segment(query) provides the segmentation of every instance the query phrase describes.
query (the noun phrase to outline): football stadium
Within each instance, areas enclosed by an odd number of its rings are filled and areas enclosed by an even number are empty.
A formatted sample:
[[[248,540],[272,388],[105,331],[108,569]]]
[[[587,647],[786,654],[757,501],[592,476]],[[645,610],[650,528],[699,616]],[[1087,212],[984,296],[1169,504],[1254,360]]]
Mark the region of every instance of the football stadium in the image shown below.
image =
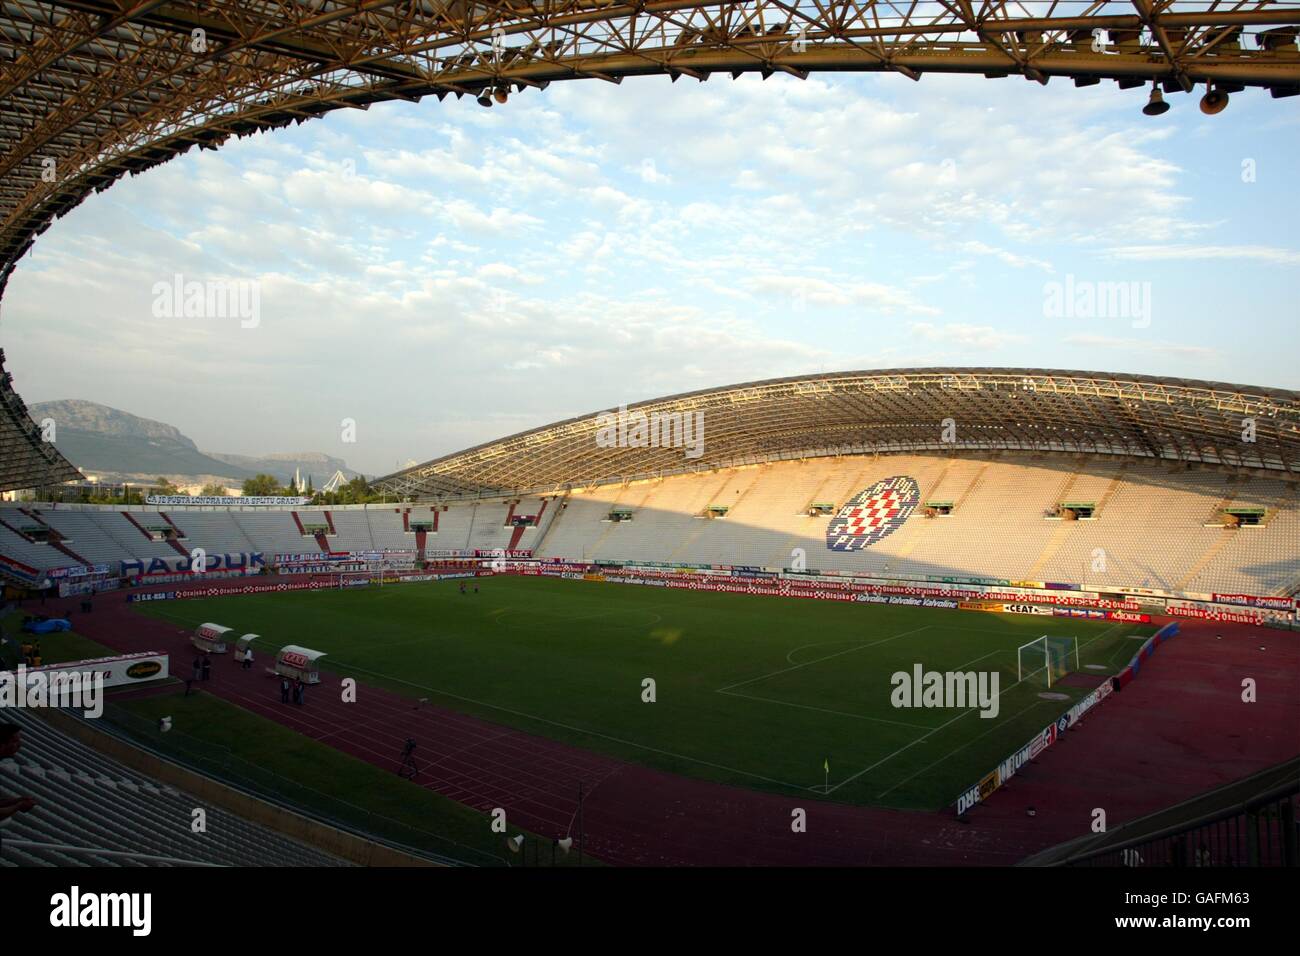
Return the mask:
[[[266,503],[115,506],[17,503],[2,509],[3,571],[13,596],[49,593],[37,609],[136,668],[155,689],[110,692],[103,722],[117,747],[181,756],[193,768],[332,819],[364,795],[256,773],[262,722],[271,722],[460,806],[447,834],[383,820],[384,841],[442,862],[510,862],[510,842],[466,839],[468,814],[505,813],[513,837],[609,864],[1013,864],[1043,853],[1080,866],[1135,852],[1154,865],[1175,865],[1190,846],[1226,865],[1287,863],[1291,792],[1278,797],[1277,779],[1294,781],[1300,654],[1292,636],[1300,576],[1300,394],[1238,385],[1034,369],[923,369],[814,375],[705,390],[587,415],[478,446],[375,480],[397,502],[324,508]],[[82,857],[58,819],[17,820],[5,837],[13,862],[106,862],[141,849],[139,832],[104,833]],[[64,470],[10,392],[4,408],[13,482]],[[144,814],[167,812],[104,786],[118,770],[85,781],[82,796]],[[195,654],[217,658],[202,697],[156,679],[158,663],[187,684]],[[312,707],[281,707],[279,674],[305,679]],[[68,748],[87,745],[85,729],[23,720],[25,733],[68,735]],[[1259,788],[1273,803],[1244,812],[1222,787]],[[1248,845],[1228,836],[1241,822],[1197,823],[1213,807],[1252,827]],[[272,862],[246,846],[219,847],[222,862]],[[928,674],[970,676],[952,703]],[[1127,825],[1090,837],[1094,806]],[[1259,703],[1243,707],[1239,670],[1259,683]],[[789,828],[800,812],[819,822],[805,835]],[[1187,829],[1167,835],[1174,810]]]
[[[498,281],[513,280],[528,254],[495,263],[469,228],[413,264],[370,260],[355,286],[357,318],[225,352],[198,333],[60,333],[57,368],[0,356],[0,867],[361,868],[891,867],[1238,871],[1300,864],[1300,390],[1242,382],[1294,374],[1294,316],[1258,318],[1244,280],[1239,314],[1143,339],[1151,317],[1123,281],[1099,283],[1085,310],[1068,275],[1066,318],[1120,317],[1123,333],[1043,334],[939,322],[918,291],[938,285],[994,311],[1021,307],[976,284],[970,264],[857,293],[848,325],[816,325],[809,312],[840,307],[824,292],[780,308],[781,341],[759,324],[717,324],[637,290],[628,314],[554,294],[608,351],[528,338],[563,321],[518,298],[411,332],[387,273],[420,268],[473,299],[502,298],[498,288],[448,279],[459,254]],[[42,295],[111,301],[115,269],[152,277],[153,318],[262,322],[238,282],[174,283],[163,237],[178,207],[170,185],[189,179],[218,212],[183,243],[186,255],[272,255],[251,236],[222,230],[246,198],[188,151],[233,151],[237,182],[273,190],[277,159],[236,145],[329,114],[381,113],[364,135],[388,136],[422,100],[466,97],[477,123],[556,87],[723,78],[809,84],[812,74],[895,74],[1140,90],[1143,121],[1196,93],[1205,125],[1239,95],[1261,133],[1300,89],[1297,4],[874,4],[58,3],[0,3],[0,296],[21,296],[10,356],[35,354],[56,322]],[[204,452],[161,418],[217,405],[222,436],[301,423],[373,399],[396,465],[365,475],[330,457],[318,491],[305,454],[282,486],[265,473],[280,459]],[[344,292],[311,298],[352,229],[374,250],[407,227],[396,186],[337,231],[317,235],[325,268],[297,285],[299,316],[330,316]],[[1297,253],[1261,245],[1135,244],[1110,250],[1117,262],[1221,259],[1293,272]],[[69,375],[111,396],[109,377],[157,384],[143,418],[56,396]],[[712,337],[678,361],[635,378],[612,359],[706,327]],[[575,238],[564,254],[611,296],[629,278]],[[941,250],[1058,276],[1052,265],[966,238]],[[668,190],[666,173],[584,148],[577,153]],[[1109,347],[1115,372],[1033,366]],[[544,202],[483,217],[525,234],[543,219]],[[711,296],[719,276],[691,272],[669,297]],[[258,275],[270,304],[296,266],[275,261]],[[130,195],[133,238],[94,196]],[[370,282],[401,334],[366,324]],[[472,179],[449,149],[438,165],[450,193]],[[683,247],[631,246],[651,265],[694,255]],[[358,152],[371,171],[416,162],[386,141],[384,159]],[[471,364],[496,338],[509,379]],[[626,202],[616,215],[624,242],[650,206]],[[960,218],[953,195],[924,196],[936,219]],[[327,372],[307,358],[325,341],[342,344]],[[823,367],[835,354],[879,356],[876,363]],[[1198,264],[1176,274],[1195,307]],[[224,390],[201,404],[182,400],[198,385]],[[157,182],[156,203],[123,181]],[[1092,221],[1069,241],[1101,244]]]

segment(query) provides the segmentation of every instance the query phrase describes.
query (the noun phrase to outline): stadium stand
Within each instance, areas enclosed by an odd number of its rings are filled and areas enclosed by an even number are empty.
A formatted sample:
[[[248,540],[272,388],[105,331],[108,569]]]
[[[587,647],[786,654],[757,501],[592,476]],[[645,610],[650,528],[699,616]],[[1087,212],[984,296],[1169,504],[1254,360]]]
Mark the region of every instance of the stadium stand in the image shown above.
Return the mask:
[[[5,518],[7,511],[0,511],[0,554],[13,559],[34,570],[43,571],[54,567],[67,566],[68,557],[45,543],[30,540]]]
[[[317,550],[317,544],[313,538],[302,534],[294,518],[295,511],[278,510],[249,510],[230,512],[230,518],[248,540],[252,542],[253,550],[271,554],[278,553],[308,552]],[[313,511],[313,524],[325,524],[323,512]]]
[[[335,532],[329,539],[333,550],[346,551],[367,551],[376,549],[366,511],[335,510],[331,513]]]
[[[541,540],[538,556],[587,560],[626,560],[789,567],[796,547],[804,550],[809,569],[905,577],[939,575],[1108,584],[1178,591],[1266,594],[1292,593],[1300,573],[1300,503],[1294,483],[1187,464],[1083,459],[1007,452],[971,457],[912,455],[854,456],[778,462],[572,491],[561,503],[547,504],[542,527],[516,528],[506,523],[508,514],[539,514],[541,498],[499,498],[451,503],[437,513],[438,531],[425,536],[429,551],[531,549]],[[368,506],[326,509],[185,509],[172,511],[186,549],[200,547],[209,552],[311,553],[319,549],[316,538],[300,533],[294,514],[307,526],[333,525],[331,551],[414,550],[417,534],[404,528],[403,508]],[[19,531],[38,519],[65,535],[65,545],[90,562],[107,564],[115,572],[123,559],[176,556],[166,541],[149,541],[117,509],[79,506],[22,510],[0,506],[0,554],[42,571],[75,563],[50,544],[27,540]],[[922,502],[951,502],[952,514],[927,520],[921,507],[892,534],[864,551],[831,551],[825,536],[834,514],[809,515],[813,503],[840,508],[871,484],[898,474],[918,480]],[[1226,500],[1264,512],[1259,525],[1225,529],[1220,518]],[[1066,520],[1054,514],[1066,500],[1091,503],[1096,510],[1085,520]],[[406,521],[433,523],[433,508],[415,505]],[[164,522],[158,512],[145,509],[132,512],[145,525]],[[616,509],[629,513],[631,521],[608,520]]]
[[[971,460],[898,456],[788,462],[573,492],[541,552],[541,556],[614,560],[645,560],[789,567],[793,548],[804,548],[809,568],[914,577],[944,574],[1024,580],[1089,581],[1166,589],[1271,594],[1284,592],[1300,572],[1300,516],[1293,488],[1275,479],[1245,477],[1238,480],[1239,500],[1252,500],[1267,510],[1262,526],[1231,529],[1204,526],[1222,499],[1227,475],[1134,463],[1117,486],[1114,462],[1085,462],[1080,470],[1048,458],[1006,456]],[[918,478],[922,501],[951,500],[957,503],[952,515],[929,520],[916,513],[896,532],[866,551],[838,552],[826,549],[825,534],[831,516],[808,516],[809,497],[838,507],[874,482],[900,473]],[[1053,519],[1050,514],[1067,494],[1098,503],[1092,519],[1080,521]],[[707,506],[733,501],[724,519],[700,517]],[[610,522],[608,514],[619,507],[632,511],[632,521]],[[1097,548],[1104,550],[1106,563],[1094,571]]]
[[[1178,591],[1273,594],[1294,592],[1300,572],[1300,502],[1292,482],[1171,463],[1117,462],[1006,453],[976,457],[907,455],[783,461],[574,491],[543,514],[543,526],[519,529],[505,523],[508,515],[542,512],[541,500],[500,498],[452,503],[437,514],[438,530],[425,536],[429,551],[530,549],[541,540],[538,556],[587,560],[628,560],[789,567],[794,549],[803,548],[810,569],[905,577],[942,574],[1005,579],[1100,583]],[[176,556],[166,541],[148,540],[117,509],[82,506],[20,510],[0,506],[0,554],[40,571],[76,563],[50,544],[28,540],[19,532],[37,519],[59,531],[73,552],[117,572],[122,559]],[[875,482],[897,475],[913,476],[921,489],[921,502],[949,501],[952,514],[927,520],[921,507],[891,535],[863,551],[833,551],[826,548],[826,531],[834,514],[809,515],[811,504],[840,507]],[[186,549],[200,547],[209,552],[311,553],[319,549],[316,538],[299,532],[293,509],[192,509],[172,511]],[[402,507],[330,508],[331,551],[414,550],[417,534],[404,528]],[[1238,507],[1262,510],[1260,524],[1226,529],[1218,519],[1228,498]],[[1054,514],[1064,500],[1091,503],[1096,510],[1085,520],[1065,520]],[[299,508],[296,516],[308,526],[327,525],[325,509]],[[407,521],[433,522],[435,512],[427,506],[413,506]],[[132,512],[145,525],[164,521],[158,511]],[[632,520],[608,520],[619,509]]]
[[[227,510],[202,510],[169,511],[183,532],[183,541],[187,548],[203,547],[211,553],[226,553],[249,552],[258,550],[257,546],[233,519]],[[303,550],[300,545],[294,551]]]
[[[159,865],[342,866],[346,863],[204,802],[172,787],[152,781],[21,710],[5,710],[5,719],[21,726],[23,745],[16,758],[0,763],[0,778],[5,790],[32,796],[38,805],[32,811],[11,817],[0,829],[0,866],[118,866]],[[207,819],[206,833],[191,832],[192,811],[203,806]]]
[[[55,529],[62,535],[64,543],[91,562],[98,564],[119,562],[125,556],[144,557],[173,557],[176,553],[164,541],[150,540],[124,518],[121,511],[76,511],[42,510],[35,512],[45,524]],[[155,524],[163,521],[156,512],[151,517]]]
[[[371,509],[365,512],[374,546],[377,550],[408,550],[415,547],[415,534],[407,530],[403,520],[402,509],[390,507]],[[441,542],[442,532],[440,527],[438,543],[432,546],[437,548],[452,547]],[[426,509],[423,519],[432,521],[432,513]]]
[[[958,369],[847,373],[753,383],[642,403],[637,413],[708,414],[706,454],[693,464],[674,448],[610,448],[597,441],[596,416],[560,423],[418,466],[376,482],[395,495],[424,495],[427,500],[400,504],[322,508],[174,507],[165,515],[151,509],[29,505],[0,507],[0,553],[22,568],[40,571],[82,563],[106,563],[115,573],[124,559],[165,557],[200,546],[210,553],[306,553],[378,550],[440,552],[534,550],[543,557],[789,567],[800,548],[808,569],[908,578],[946,576],[1095,584],[1202,593],[1291,594],[1300,586],[1299,398],[1290,392],[1191,381],[1071,372]],[[871,546],[842,551],[828,547],[827,532],[839,510],[874,484],[895,477],[909,478],[920,495],[914,512]],[[936,442],[936,427],[948,410],[961,422],[962,441]],[[181,533],[180,541],[153,540],[144,530],[170,521]],[[1256,441],[1241,441],[1241,414],[1258,424]],[[522,514],[541,518],[534,528],[516,524]],[[533,489],[506,494],[511,484]]]

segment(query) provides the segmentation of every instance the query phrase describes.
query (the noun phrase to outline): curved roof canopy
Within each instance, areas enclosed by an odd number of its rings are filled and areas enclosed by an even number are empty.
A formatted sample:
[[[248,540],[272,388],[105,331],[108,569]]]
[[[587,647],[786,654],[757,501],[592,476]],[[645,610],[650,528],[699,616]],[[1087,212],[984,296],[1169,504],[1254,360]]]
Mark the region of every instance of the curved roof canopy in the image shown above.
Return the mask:
[[[0,0],[0,281],[50,222],[126,173],[135,174],[195,147],[216,149],[226,139],[301,122],[339,108],[366,108],[378,101],[493,92],[516,94],[560,80],[593,79],[616,83],[626,76],[656,74],[705,80],[714,74],[781,73],[804,79],[813,71],[893,71],[914,80],[929,72],[967,73],[997,79],[1016,75],[1045,84],[1054,77],[1084,86],[1109,78],[1128,88],[1159,82],[1167,92],[1189,92],[1210,83],[1227,92],[1262,86],[1278,97],[1300,93],[1299,4],[1293,0],[1098,0],[1023,0],[1019,2],[840,0],[309,0]]]
[[[797,457],[904,452],[942,453],[1005,450],[1132,456],[1254,469],[1286,476],[1300,475],[1300,392],[1191,380],[1059,370],[935,368],[829,373],[751,383],[687,393],[578,417],[475,447],[379,479],[376,484],[399,496],[421,498],[483,494],[537,492]],[[692,457],[694,431],[668,432],[668,447],[640,446],[634,426],[644,419],[647,439],[689,413],[703,428],[697,457]],[[627,427],[621,442],[617,428],[620,418]]]

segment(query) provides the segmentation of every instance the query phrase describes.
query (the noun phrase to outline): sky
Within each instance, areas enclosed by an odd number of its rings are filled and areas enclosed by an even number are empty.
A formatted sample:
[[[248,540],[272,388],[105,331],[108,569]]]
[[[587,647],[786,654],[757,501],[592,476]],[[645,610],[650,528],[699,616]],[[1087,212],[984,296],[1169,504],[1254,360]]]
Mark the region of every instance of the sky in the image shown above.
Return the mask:
[[[1300,101],[1244,91],[1218,117],[1201,114],[1195,96],[1169,95],[1173,109],[1158,119],[1142,115],[1146,91],[973,77],[815,74],[808,80],[774,77],[559,82],[486,110],[471,99],[382,104],[227,143],[220,151],[194,151],[90,198],[42,236],[11,278],[0,312],[0,344],[24,400],[87,399],[177,426],[204,450],[248,454],[321,450],[372,476],[539,425],[687,390],[821,371],[932,366],[1003,366],[1126,372],[1300,389],[1300,229],[1295,157],[1300,156]],[[176,311],[174,287],[243,292],[248,310]]]

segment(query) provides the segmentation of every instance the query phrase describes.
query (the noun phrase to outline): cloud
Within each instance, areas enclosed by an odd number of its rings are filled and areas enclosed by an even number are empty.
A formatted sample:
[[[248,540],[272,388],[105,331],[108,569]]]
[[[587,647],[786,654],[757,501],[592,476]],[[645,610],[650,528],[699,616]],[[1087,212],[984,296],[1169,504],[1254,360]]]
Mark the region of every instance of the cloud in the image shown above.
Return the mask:
[[[204,446],[254,453],[315,446],[372,473],[562,418],[693,388],[848,367],[941,365],[968,351],[999,352],[1024,366],[1073,367],[1080,348],[1096,348],[1104,361],[1162,375],[1202,375],[1213,351],[1216,378],[1299,385],[1285,309],[1298,261],[1282,230],[1297,214],[1295,195],[1279,192],[1250,219],[1249,243],[1235,243],[1213,178],[1223,157],[1189,150],[1176,125],[1142,125],[1135,94],[928,75],[922,85],[882,76],[816,76],[803,83],[783,75],[761,80],[553,84],[488,112],[467,101],[381,104],[188,155],[89,198],[47,232],[14,274],[4,304],[4,347],[27,400],[81,396],[175,422]],[[1042,333],[1042,272],[1103,275],[1119,259],[1158,261],[1183,342]],[[149,289],[179,273],[188,278],[248,278],[261,283],[263,323],[254,331],[216,322],[154,320]],[[1246,288],[1221,281],[1205,264],[1217,260],[1266,265]],[[1224,136],[1255,134],[1254,115],[1233,109]],[[337,421],[348,416],[361,423],[357,445],[339,445]],[[1253,336],[1224,336],[1222,317],[1236,309]],[[1250,348],[1249,339],[1279,342],[1279,348]]]
[[[940,327],[929,323],[912,323],[909,328],[913,333],[928,341],[954,345],[981,350],[1001,348],[1026,341],[1026,336],[998,330],[990,326],[977,326],[960,323],[948,323]]]
[[[1107,256],[1119,259],[1154,261],[1251,260],[1280,265],[1300,265],[1300,251],[1260,245],[1140,245],[1115,247],[1106,250]]]
[[[1117,350],[1129,353],[1158,353],[1194,357],[1208,357],[1215,354],[1215,350],[1207,347],[1189,344],[1165,342],[1133,338],[1124,338],[1082,334],[1074,334],[1066,337],[1065,341],[1071,345]]]
[[[777,295],[786,298],[797,313],[816,306],[857,309],[886,314],[903,313],[937,315],[939,310],[923,303],[907,290],[880,283],[846,280],[837,282],[827,278],[785,275],[755,275],[750,282],[755,291],[768,296]]]

